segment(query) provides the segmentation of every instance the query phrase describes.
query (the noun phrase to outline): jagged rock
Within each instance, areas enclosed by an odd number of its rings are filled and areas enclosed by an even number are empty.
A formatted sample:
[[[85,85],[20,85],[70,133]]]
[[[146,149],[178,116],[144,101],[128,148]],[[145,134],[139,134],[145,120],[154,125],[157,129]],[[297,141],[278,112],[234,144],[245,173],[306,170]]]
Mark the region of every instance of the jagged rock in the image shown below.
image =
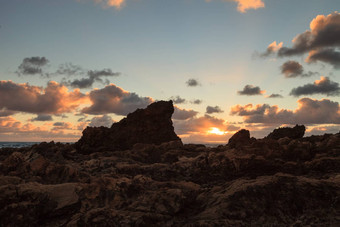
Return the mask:
[[[112,125],[111,128],[101,127],[88,127],[83,131],[83,135],[80,140],[76,143],[76,147],[80,152],[87,153],[100,150],[122,150],[131,149],[133,145],[138,143],[153,144],[159,145],[165,142],[175,141],[180,139],[176,134],[173,127],[171,117],[174,111],[172,101],[161,101],[150,104],[146,109],[138,109],[134,112],[127,115],[128,116],[119,122]]]
[[[249,131],[245,129],[241,129],[236,133],[229,139],[228,144],[231,147],[236,147],[244,145],[248,145],[251,142],[250,133]]]
[[[158,145],[138,143],[128,150],[102,151],[89,154],[74,152],[74,146],[54,143],[45,143],[21,150],[4,151],[0,148],[0,226],[299,226],[339,226],[340,194],[340,134],[331,134],[293,139],[287,137],[278,140],[270,139],[250,139],[247,131],[238,134],[241,138],[234,137],[231,142],[237,141],[241,145],[233,147],[229,145],[213,148],[195,144],[182,145],[180,140],[162,143]]]
[[[284,127],[276,129],[272,132],[265,138],[270,139],[272,139],[277,140],[281,138],[287,137],[291,139],[298,139],[303,137],[305,132],[305,126],[303,125],[296,125],[296,126],[292,128],[288,127]]]

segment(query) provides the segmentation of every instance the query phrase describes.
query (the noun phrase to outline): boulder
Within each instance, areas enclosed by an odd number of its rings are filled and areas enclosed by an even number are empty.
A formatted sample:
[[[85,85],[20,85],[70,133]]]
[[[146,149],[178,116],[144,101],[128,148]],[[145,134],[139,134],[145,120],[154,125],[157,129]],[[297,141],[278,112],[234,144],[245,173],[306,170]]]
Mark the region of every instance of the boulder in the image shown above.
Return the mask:
[[[228,144],[231,147],[236,147],[249,144],[251,141],[250,134],[249,130],[241,129],[236,133],[229,139]]]
[[[279,140],[279,139],[287,137],[291,139],[299,139],[303,137],[306,129],[304,125],[296,125],[296,126],[292,128],[288,127],[284,127],[276,129],[267,136],[266,139],[270,139]]]
[[[175,133],[171,118],[174,111],[174,109],[172,101],[160,101],[151,104],[145,109],[138,109],[134,112],[127,115],[128,116],[119,122],[112,125],[111,128],[103,127],[88,127],[83,131],[83,135],[79,141],[75,145],[78,151],[85,153],[91,153],[95,151],[105,150],[109,150],[113,151],[118,150],[124,150],[131,149],[134,145],[138,143],[159,145],[166,142],[181,140]]]

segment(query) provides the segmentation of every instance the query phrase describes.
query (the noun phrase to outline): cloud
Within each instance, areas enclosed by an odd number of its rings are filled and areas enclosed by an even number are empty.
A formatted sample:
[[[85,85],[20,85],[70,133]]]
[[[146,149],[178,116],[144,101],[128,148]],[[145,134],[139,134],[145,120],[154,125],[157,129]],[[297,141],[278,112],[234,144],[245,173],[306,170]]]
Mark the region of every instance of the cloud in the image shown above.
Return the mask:
[[[94,90],[90,92],[89,97],[92,104],[91,106],[82,109],[82,113],[97,115],[102,114],[114,113],[118,115],[126,115],[131,112],[135,111],[138,108],[144,108],[151,103],[153,99],[149,97],[141,97],[135,93],[131,93],[113,84],[110,84],[101,89]]]
[[[280,109],[277,105],[271,106],[267,104],[253,106],[252,104],[244,105],[246,106],[237,105],[231,108],[230,114],[233,115],[242,116],[244,121],[247,123],[279,124],[340,124],[340,108],[338,102],[334,102],[328,99],[317,100],[308,98],[303,98],[298,101],[298,107],[296,110]]]
[[[176,97],[173,96],[169,98],[173,101],[174,104],[181,104],[186,103],[186,100],[185,99],[180,97],[181,96],[174,96]]]
[[[238,6],[237,7],[238,11],[245,13],[247,10],[252,9],[256,9],[265,7],[265,5],[263,1],[261,0],[234,0],[232,1],[237,2]]]
[[[221,110],[222,109],[218,106],[213,107],[211,106],[207,106],[206,108],[206,112],[207,114],[218,113],[222,113],[225,111]]]
[[[260,87],[251,85],[247,85],[242,89],[244,90],[240,91],[236,92],[240,95],[245,95],[250,96],[257,95],[261,95],[265,93],[265,91],[260,89]]]
[[[261,0],[221,0],[225,2],[230,2],[232,1],[237,3],[237,10],[240,12],[245,13],[247,10],[252,9],[264,8],[265,6],[264,2]],[[213,1],[211,0],[205,0],[208,2]]]
[[[28,84],[17,84],[11,81],[0,81],[0,109],[5,108],[10,111],[16,111],[29,113],[44,114],[56,114],[61,113],[70,112],[76,109],[79,105],[87,102],[87,96],[76,89],[76,90],[70,92],[66,87],[53,81],[48,82],[46,89],[41,87],[35,86],[31,86]]]
[[[323,94],[327,96],[339,96],[340,94],[340,90],[339,83],[334,82],[329,79],[328,77],[323,77],[323,76],[319,79],[321,80],[317,80],[312,84],[306,84],[306,85],[295,88],[290,92],[290,95],[296,96],[297,97],[303,95]]]
[[[326,133],[333,133],[331,134],[339,133],[340,131],[340,130],[338,125],[317,125],[319,126],[315,126],[307,127],[306,131],[306,135],[322,135]]]
[[[52,121],[53,119],[51,115],[41,114],[40,113],[37,117],[32,119],[31,121]]]
[[[187,86],[191,87],[195,87],[200,85],[199,81],[196,79],[188,79],[190,80],[186,81]]]
[[[72,130],[73,128],[73,127],[72,123],[68,122],[56,122],[52,125],[55,126],[51,129],[56,131],[59,130]]]
[[[91,0],[95,3],[100,5],[104,8],[106,8],[113,7],[117,9],[121,9],[124,5],[126,0]],[[82,0],[78,0],[76,1],[80,1]]]
[[[172,116],[173,119],[180,120],[185,120],[195,117],[198,113],[197,111],[191,110],[182,109],[176,106],[174,108],[174,114]]]
[[[192,118],[188,118],[188,119],[184,121],[180,121],[176,120],[174,121],[174,125],[176,133],[180,135],[184,134],[199,133],[204,133],[210,129],[212,127],[220,128],[221,129],[225,129],[226,125],[224,124],[224,120],[211,116],[207,115],[204,115],[204,116],[197,118],[196,117]]]
[[[57,70],[54,74],[57,75],[62,75],[71,76],[83,74],[84,72],[83,68],[81,66],[75,65],[71,63],[66,63],[59,65],[59,66]]]
[[[193,104],[194,104],[198,105],[202,103],[202,100],[196,99],[195,100],[191,100],[190,103]]]
[[[319,61],[327,63],[333,65],[334,68],[339,69],[340,67],[340,52],[336,51],[332,49],[323,49],[319,50],[316,50],[310,51],[308,57],[306,58],[306,62],[311,63]]]
[[[336,12],[328,15],[319,15],[312,20],[310,24],[310,29],[302,33],[297,35],[292,41],[293,47],[281,47],[277,53],[279,57],[285,57],[290,56],[301,55],[309,52],[309,57],[305,60],[308,62],[312,62],[321,61],[332,64],[335,68],[339,67],[340,61],[340,52],[336,49],[340,47],[340,39],[337,37],[340,37],[340,13]]]
[[[43,67],[47,65],[49,61],[44,57],[32,57],[28,58],[24,58],[22,62],[19,66],[17,72],[18,75],[34,75],[38,74],[42,76],[44,76],[42,69],[42,67]]]
[[[111,125],[112,125],[114,121],[113,120],[110,116],[106,115],[105,115],[98,117],[94,117],[92,118],[90,123],[89,126],[94,127],[101,127],[99,126],[111,127]]]
[[[102,69],[104,70],[96,71],[89,70],[87,73],[88,78],[76,79],[75,80],[66,82],[65,84],[74,88],[91,88],[95,81],[96,82],[100,82],[100,83],[108,85],[110,82],[106,78],[105,82],[102,78],[103,77],[115,77],[120,75],[120,73],[114,72],[113,73],[111,69]]]
[[[283,98],[283,96],[282,95],[273,93],[274,94],[272,94],[266,98]]]
[[[268,46],[265,52],[263,53],[256,53],[256,56],[264,57],[268,57],[274,55],[278,50],[282,48],[283,42],[278,43],[275,41],[268,45]]]
[[[8,116],[13,115],[17,112],[13,111],[11,111],[6,108],[2,108],[1,110],[0,108],[0,117],[4,117]]]
[[[285,75],[286,78],[304,77],[309,77],[319,73],[312,72],[304,73],[304,71],[303,66],[299,63],[295,61],[287,61],[280,67],[281,69],[281,73]]]
[[[207,115],[205,115],[201,117],[193,117],[186,120],[173,120],[175,131],[181,138],[184,143],[226,143],[229,138],[233,135],[233,133],[240,128],[231,124],[227,123],[222,119]],[[222,132],[217,134],[212,132],[213,129],[218,132]]]
[[[76,141],[81,136],[81,131],[72,127],[66,130],[60,128],[57,130],[52,130],[45,126],[38,127],[30,123],[24,124],[18,120],[12,117],[0,117],[0,141],[50,141],[50,140],[67,142],[65,141]]]

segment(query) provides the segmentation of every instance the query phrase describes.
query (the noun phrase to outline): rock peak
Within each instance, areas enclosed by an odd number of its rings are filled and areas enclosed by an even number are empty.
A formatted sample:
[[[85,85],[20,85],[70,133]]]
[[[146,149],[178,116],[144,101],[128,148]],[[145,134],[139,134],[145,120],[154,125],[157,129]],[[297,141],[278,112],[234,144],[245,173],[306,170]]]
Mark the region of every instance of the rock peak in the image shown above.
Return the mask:
[[[89,153],[100,150],[122,150],[131,149],[133,145],[138,143],[153,144],[159,145],[159,144],[180,139],[175,133],[171,118],[174,111],[174,109],[172,101],[160,101],[150,104],[146,109],[139,109],[127,115],[127,117],[118,122],[113,124],[110,128],[102,127],[88,127],[83,131],[83,135],[76,145],[77,150],[83,153]]]

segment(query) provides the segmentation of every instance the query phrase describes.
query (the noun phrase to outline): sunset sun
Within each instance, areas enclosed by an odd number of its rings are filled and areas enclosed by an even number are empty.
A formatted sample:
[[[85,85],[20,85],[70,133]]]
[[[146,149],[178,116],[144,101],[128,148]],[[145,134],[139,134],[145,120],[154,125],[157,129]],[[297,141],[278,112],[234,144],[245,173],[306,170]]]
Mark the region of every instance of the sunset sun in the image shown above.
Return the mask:
[[[219,128],[213,127],[212,126],[208,132],[210,134],[222,135],[227,134],[227,131],[221,131]]]

